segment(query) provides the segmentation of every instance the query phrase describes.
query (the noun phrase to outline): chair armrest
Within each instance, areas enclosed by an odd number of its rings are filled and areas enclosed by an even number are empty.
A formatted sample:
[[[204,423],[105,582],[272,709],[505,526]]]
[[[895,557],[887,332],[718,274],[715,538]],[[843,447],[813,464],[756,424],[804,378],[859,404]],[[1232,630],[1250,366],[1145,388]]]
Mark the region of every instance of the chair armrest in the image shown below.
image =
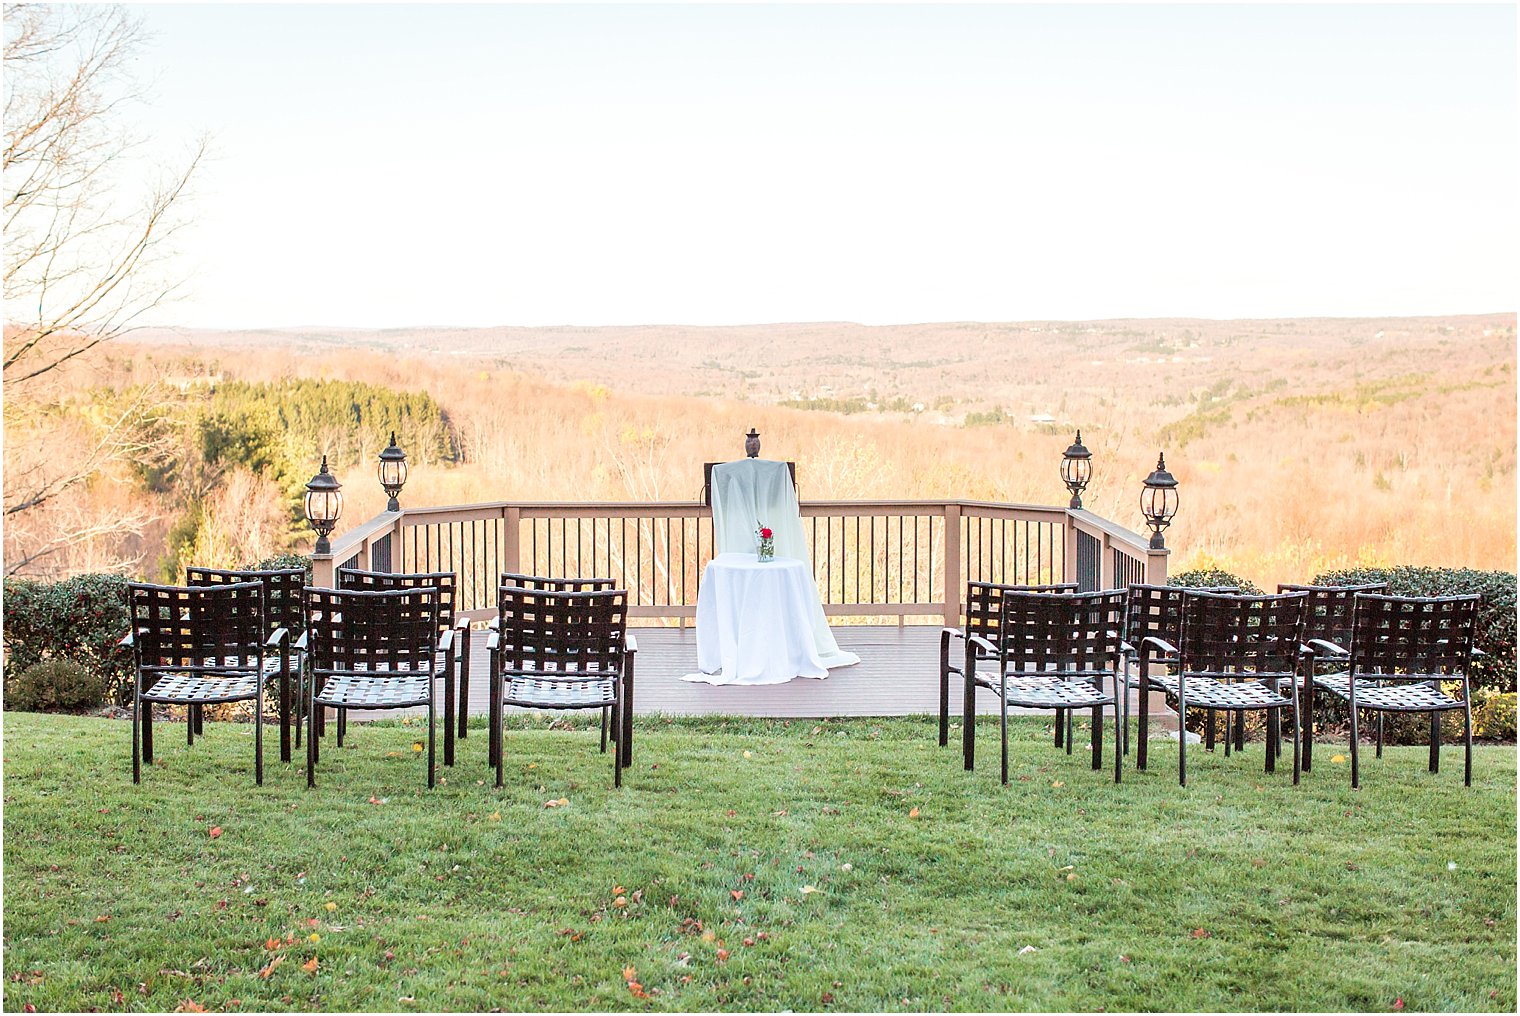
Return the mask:
[[[438,644],[439,651],[446,653],[452,651],[456,629],[452,627],[443,631]]]
[[[979,635],[974,634],[970,634],[965,637],[969,646],[974,645],[984,649],[991,654],[997,655],[1000,651],[996,646],[986,639]]]
[[[134,645],[135,630],[130,630],[116,643],[118,647],[129,647]]]
[[[486,644],[488,652],[496,652],[500,646],[500,633],[492,629],[488,634]]]
[[[1490,655],[1476,646],[1473,646],[1471,651],[1474,658],[1481,658],[1486,657]]]
[[[465,617],[458,617],[455,621],[453,628],[457,630],[464,631],[470,630],[471,622],[469,618]]]
[[[624,643],[626,652],[633,653],[637,653],[638,649],[637,641],[635,635],[630,631],[625,633]]]
[[[1141,641],[1141,649],[1154,648],[1163,654],[1176,654],[1180,651],[1167,641],[1156,636],[1148,636]]]
[[[303,631],[294,643],[294,648],[304,651],[308,648],[309,635],[309,631]]]
[[[277,648],[283,642],[288,642],[290,637],[288,629],[284,627],[277,627],[270,635],[265,644],[267,648]]]
[[[499,629],[500,617],[499,614],[488,619],[486,623],[487,629],[493,631]]]
[[[1322,650],[1326,654],[1337,656],[1348,656],[1350,651],[1328,639],[1308,639],[1308,645],[1304,648],[1313,655]]]
[[[944,627],[941,632],[942,636],[947,636],[965,639],[965,634],[961,629],[953,627]]]

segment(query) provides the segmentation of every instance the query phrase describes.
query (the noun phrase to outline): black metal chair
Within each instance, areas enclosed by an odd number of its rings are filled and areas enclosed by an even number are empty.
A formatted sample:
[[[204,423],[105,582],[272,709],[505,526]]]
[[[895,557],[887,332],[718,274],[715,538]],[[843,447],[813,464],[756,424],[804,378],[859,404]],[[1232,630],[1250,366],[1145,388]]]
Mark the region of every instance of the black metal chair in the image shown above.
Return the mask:
[[[1324,665],[1342,671],[1348,661],[1347,651],[1342,648],[1351,644],[1355,595],[1360,592],[1383,594],[1387,592],[1387,583],[1371,583],[1362,585],[1324,586],[1293,584],[1278,584],[1277,593],[1303,592],[1308,594],[1304,625],[1303,641],[1312,651],[1308,659],[1300,688],[1300,699],[1306,701],[1313,676]],[[1303,772],[1309,772],[1312,766],[1313,730],[1311,718],[1306,710],[1305,715],[1294,719],[1301,724]],[[1377,755],[1381,758],[1383,745],[1382,714],[1377,715]],[[1279,730],[1277,734],[1279,747],[1281,743]]]
[[[620,787],[622,769],[632,762],[632,692],[636,639],[627,629],[627,594],[623,589],[568,592],[503,585],[499,587],[497,627],[487,636],[492,692],[490,761],[496,766],[496,786],[504,783],[504,719],[506,706],[553,710],[610,709],[613,726],[619,731],[614,752],[614,785]],[[600,749],[605,753],[607,742],[605,725]]]
[[[1346,702],[1350,719],[1351,780],[1353,788],[1360,788],[1358,709],[1370,709],[1379,712],[1428,712],[1430,716],[1429,772],[1439,772],[1440,713],[1462,708],[1466,754],[1465,785],[1472,785],[1472,731],[1469,672],[1472,660],[1482,653],[1473,645],[1481,596],[1401,597],[1365,593],[1356,594],[1349,650],[1339,645],[1322,646],[1325,652],[1346,654],[1348,668],[1342,673],[1313,675],[1306,710],[1312,716],[1314,691],[1323,690]],[[1462,696],[1459,700],[1444,693],[1441,682],[1460,683]]]
[[[1185,593],[1182,643],[1174,675],[1149,680],[1175,695],[1179,704],[1179,783],[1186,785],[1186,721],[1188,705],[1234,713],[1263,708],[1271,713],[1290,707],[1297,715],[1298,699],[1297,675],[1301,657],[1307,653],[1301,638],[1307,594],[1239,595],[1189,591]],[[1293,782],[1300,782],[1300,741],[1298,727],[1293,725]],[[1277,753],[1273,738],[1266,738],[1265,771],[1275,773]],[[1288,699],[1280,694],[1285,681],[1291,690]]]
[[[512,586],[528,589],[567,592],[586,592],[602,590],[612,590],[616,588],[616,580],[611,578],[591,577],[570,577],[560,578],[520,573],[502,572],[497,586]],[[602,735],[604,744],[608,733],[610,707],[602,709]],[[492,617],[487,622],[488,630],[496,630],[499,622],[499,617]],[[617,744],[618,732],[613,728],[612,741]]]
[[[428,707],[428,787],[435,785],[436,735],[436,685],[439,675],[438,631],[443,598],[436,587],[367,591],[308,588],[304,592],[308,628],[301,641],[309,640],[310,696],[307,742],[308,787],[315,786],[315,769],[319,756],[318,717],[322,708],[378,710],[401,709],[424,705]]]
[[[1176,646],[1181,644],[1184,615],[1184,594],[1189,591],[1237,594],[1239,588],[1231,586],[1202,587],[1132,584],[1127,587],[1128,598],[1125,625],[1126,685],[1137,689],[1139,702],[1139,745],[1136,762],[1137,769],[1144,770],[1147,764],[1149,729],[1149,693],[1153,690],[1166,690],[1167,685],[1150,680],[1150,666],[1173,668],[1177,665]],[[1128,755],[1130,710],[1126,693],[1123,704],[1122,751]],[[1216,735],[1214,713],[1210,711],[1206,729],[1206,747],[1214,749]],[[1131,658],[1138,663],[1138,673],[1130,677],[1128,663]],[[1230,724],[1227,718],[1226,753],[1230,750]]]
[[[234,570],[187,567],[186,582],[189,587],[217,586],[255,581],[263,585],[266,628],[271,638],[278,637],[278,646],[272,640],[267,647],[278,650],[277,654],[266,656],[264,663],[266,677],[278,679],[278,706],[281,729],[280,738],[280,756],[283,763],[292,761],[291,741],[293,727],[296,747],[300,746],[302,718],[300,714],[304,700],[304,655],[293,649],[292,643],[304,630],[304,606],[302,597],[306,574],[304,569]],[[196,734],[202,733],[203,719],[201,706],[195,706],[193,720]],[[296,686],[292,688],[292,675]]]
[[[444,682],[444,764],[452,766],[455,760],[455,735],[456,685],[459,736],[463,738],[468,711],[469,619],[456,617],[458,601],[456,574],[451,572],[394,573],[343,568],[337,571],[338,589],[373,590],[436,588],[439,595],[439,630],[437,634],[438,674]],[[337,713],[337,743],[341,748],[347,731],[346,712],[340,708]]]
[[[266,643],[276,645],[284,634],[266,632],[263,586],[256,581],[207,587],[180,587],[129,582],[126,595],[131,627],[119,644],[132,647],[134,667],[132,732],[133,742],[133,783],[140,783],[142,760],[154,761],[152,709],[155,702],[187,706],[186,727],[187,745],[193,745],[196,729],[194,710],[204,705],[250,700],[254,702],[255,782],[263,784],[263,749],[262,726]]]
[[[1026,585],[1009,585],[969,581],[963,608],[964,628],[943,627],[940,638],[939,675],[939,746],[948,744],[950,674],[964,679],[965,669],[951,662],[958,656],[962,659],[976,658],[983,661],[995,658],[967,638],[969,634],[979,636],[991,644],[996,644],[1002,594],[1010,591],[1052,593],[1077,591],[1077,583],[1061,583]],[[1056,725],[1056,745],[1061,746],[1064,726],[1059,715]],[[966,723],[974,723],[974,710],[963,704],[963,718]],[[960,654],[951,653],[951,642],[957,639],[963,643]]]
[[[977,687],[994,691],[1000,698],[1001,781],[1008,782],[1007,711],[1010,706],[1071,711],[1090,708],[1092,720],[1092,769],[1102,768],[1102,707],[1115,707],[1115,781],[1121,779],[1122,765],[1118,737],[1119,717],[1116,695],[1103,691],[1104,678],[1110,678],[1117,694],[1122,660],[1121,644],[1126,595],[1121,589],[1087,593],[1048,593],[1002,590],[995,641],[968,633],[964,693],[971,716]],[[966,722],[963,732],[965,769],[974,769],[974,723]],[[976,669],[979,656],[971,651],[973,644],[998,668],[995,675],[979,676]],[[1072,732],[1068,730],[1065,741],[1068,755],[1072,752]]]

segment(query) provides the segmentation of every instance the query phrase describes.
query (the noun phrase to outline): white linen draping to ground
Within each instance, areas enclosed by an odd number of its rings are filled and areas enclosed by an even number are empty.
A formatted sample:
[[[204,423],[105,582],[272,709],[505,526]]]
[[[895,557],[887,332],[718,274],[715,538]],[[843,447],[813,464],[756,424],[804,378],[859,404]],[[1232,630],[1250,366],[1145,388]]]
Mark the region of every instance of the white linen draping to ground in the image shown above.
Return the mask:
[[[715,557],[704,574],[697,605],[698,665],[705,674],[688,675],[687,679],[721,683],[776,684],[797,677],[827,677],[827,669],[859,663],[859,656],[840,649],[828,625],[813,576],[795,492],[786,463],[772,460],[746,459],[716,465],[711,475]],[[751,569],[773,568],[788,565],[783,592],[764,593],[760,584],[750,589]],[[762,564],[755,560],[761,526],[772,528],[776,560]],[[724,639],[732,639],[735,670],[731,670]],[[756,599],[739,615],[740,596]],[[715,564],[719,573],[734,570],[710,586]],[[794,663],[796,669],[787,675],[781,673]],[[772,613],[785,608],[787,614]]]

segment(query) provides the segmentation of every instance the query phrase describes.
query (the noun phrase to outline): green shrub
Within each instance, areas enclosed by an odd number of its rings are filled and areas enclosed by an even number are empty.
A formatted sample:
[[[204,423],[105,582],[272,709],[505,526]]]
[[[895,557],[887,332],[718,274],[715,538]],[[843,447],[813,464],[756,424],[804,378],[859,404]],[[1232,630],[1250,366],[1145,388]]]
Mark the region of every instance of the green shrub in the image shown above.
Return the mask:
[[[101,704],[105,691],[105,680],[99,673],[67,659],[47,659],[31,665],[9,682],[5,692],[5,704],[7,708],[28,711],[72,711],[97,707]]]
[[[1239,588],[1242,593],[1259,594],[1264,591],[1248,580],[1216,567],[1207,567],[1181,572],[1168,577],[1168,585],[1191,587],[1212,587],[1231,586]]]
[[[1410,596],[1444,596],[1477,593],[1484,597],[1476,625],[1475,645],[1487,655],[1475,661],[1471,675],[1474,690],[1516,692],[1517,600],[1516,575],[1509,572],[1427,567],[1400,566],[1387,568],[1360,568],[1326,572],[1314,577],[1312,585],[1341,585],[1387,582],[1391,595]]]
[[[1516,739],[1517,725],[1516,692],[1484,692],[1475,693],[1473,713],[1474,736],[1487,739],[1512,740]]]
[[[116,642],[130,629],[125,596],[126,578],[120,575],[88,574],[53,582],[7,579],[4,583],[4,641],[7,671],[19,674],[46,660],[70,660],[101,677],[105,694],[120,705],[131,702],[132,654],[118,647]]]
[[[250,570],[268,570],[298,568],[304,568],[306,573],[306,584],[310,586],[313,582],[313,571],[312,560],[309,555],[294,553],[286,553],[263,559],[252,566],[246,566]]]

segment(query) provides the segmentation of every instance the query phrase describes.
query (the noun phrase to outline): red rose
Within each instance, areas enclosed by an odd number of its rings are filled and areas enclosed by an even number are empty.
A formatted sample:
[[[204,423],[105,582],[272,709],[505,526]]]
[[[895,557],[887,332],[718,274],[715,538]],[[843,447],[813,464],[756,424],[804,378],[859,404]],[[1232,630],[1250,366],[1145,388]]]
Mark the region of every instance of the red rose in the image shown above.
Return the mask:
[[[759,533],[763,539],[771,539],[773,536],[773,531],[769,528],[762,528]]]

